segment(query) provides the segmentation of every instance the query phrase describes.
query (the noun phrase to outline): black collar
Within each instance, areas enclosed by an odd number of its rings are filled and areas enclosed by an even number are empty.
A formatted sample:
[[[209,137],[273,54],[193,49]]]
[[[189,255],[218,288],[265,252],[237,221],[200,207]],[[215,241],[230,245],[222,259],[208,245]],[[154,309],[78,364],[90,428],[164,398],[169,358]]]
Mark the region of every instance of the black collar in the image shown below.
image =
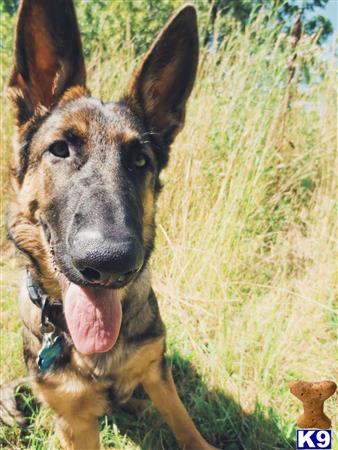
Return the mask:
[[[41,322],[42,332],[48,331],[48,327],[52,324],[55,328],[54,320],[57,315],[62,314],[62,309],[63,305],[60,300],[53,300],[48,297],[44,292],[41,286],[34,278],[29,270],[27,270],[26,283],[28,294],[30,299],[37,307],[41,309]]]

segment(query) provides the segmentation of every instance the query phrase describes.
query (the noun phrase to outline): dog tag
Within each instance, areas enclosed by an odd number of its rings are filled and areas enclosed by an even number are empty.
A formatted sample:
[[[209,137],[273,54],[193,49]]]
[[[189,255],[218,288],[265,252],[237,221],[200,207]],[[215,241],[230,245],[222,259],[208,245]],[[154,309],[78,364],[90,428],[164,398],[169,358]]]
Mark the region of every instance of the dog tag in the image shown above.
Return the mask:
[[[45,333],[43,336],[43,344],[38,354],[37,362],[39,369],[43,372],[53,368],[57,358],[62,354],[62,341],[61,336],[54,336],[53,338],[53,333]]]

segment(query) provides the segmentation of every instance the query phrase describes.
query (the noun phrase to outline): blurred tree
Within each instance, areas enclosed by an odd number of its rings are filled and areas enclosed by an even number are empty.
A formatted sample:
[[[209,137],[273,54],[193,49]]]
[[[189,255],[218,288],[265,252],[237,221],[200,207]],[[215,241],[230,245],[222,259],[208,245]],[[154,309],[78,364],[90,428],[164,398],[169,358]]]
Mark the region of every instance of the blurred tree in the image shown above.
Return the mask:
[[[295,18],[300,15],[302,16],[303,30],[306,34],[315,34],[320,32],[320,36],[318,41],[321,45],[333,31],[333,28],[330,20],[321,15],[308,15],[317,8],[324,8],[329,0],[257,0],[206,0],[211,8],[210,21],[210,25],[205,36],[205,44],[209,40],[214,31],[214,25],[217,18],[231,16],[241,23],[243,29],[248,22],[255,18],[263,6],[268,11],[277,11],[277,19],[283,26],[285,32],[289,32]]]
[[[87,54],[94,49],[97,48],[104,52],[111,44],[122,46],[127,42],[132,44],[137,54],[141,54],[146,51],[154,36],[159,29],[174,10],[180,6],[181,0],[109,0],[99,0],[91,1],[75,0],[79,22],[85,50]]]
[[[100,48],[104,51],[106,46],[111,45],[111,40],[115,44],[122,45],[127,40],[132,42],[137,54],[143,53],[148,47],[154,35],[172,12],[182,4],[182,0],[75,0],[85,49],[87,54],[95,48]],[[329,0],[194,0],[199,12],[201,34],[204,44],[207,44],[214,35],[217,18],[222,24],[218,24],[217,33],[220,40],[231,28],[231,23],[233,19],[244,28],[247,23],[254,19],[263,7],[269,12],[277,11],[277,20],[283,25],[284,31],[288,32],[296,16],[302,14],[303,29],[306,34],[313,34],[321,31],[319,43],[323,43],[333,30],[331,22],[322,15],[310,15],[316,8],[324,8]],[[20,0],[0,0],[0,13],[4,15],[13,16]]]
[[[15,12],[18,6],[19,2],[19,0],[1,0],[0,3],[0,13],[5,12],[11,15],[13,15]]]

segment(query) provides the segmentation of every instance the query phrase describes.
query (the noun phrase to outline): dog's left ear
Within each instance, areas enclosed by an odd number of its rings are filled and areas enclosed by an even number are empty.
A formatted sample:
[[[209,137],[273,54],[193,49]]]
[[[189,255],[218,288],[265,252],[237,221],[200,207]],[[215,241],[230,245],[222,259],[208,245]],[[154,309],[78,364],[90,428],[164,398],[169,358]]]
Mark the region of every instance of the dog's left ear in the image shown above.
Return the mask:
[[[15,37],[15,49],[14,62],[8,83],[9,93],[13,97],[13,101],[16,107],[17,124],[21,125],[31,118],[40,105],[48,108],[54,104],[68,88],[76,85],[85,86],[85,70],[81,42],[74,7],[72,0],[21,0],[19,6]]]
[[[135,99],[144,111],[147,126],[152,131],[159,134],[164,145],[170,145],[184,124],[185,106],[194,84],[198,63],[198,49],[199,51],[197,20],[195,7],[191,5],[186,5],[177,12],[167,23],[144,58],[134,75],[128,90],[127,98]]]

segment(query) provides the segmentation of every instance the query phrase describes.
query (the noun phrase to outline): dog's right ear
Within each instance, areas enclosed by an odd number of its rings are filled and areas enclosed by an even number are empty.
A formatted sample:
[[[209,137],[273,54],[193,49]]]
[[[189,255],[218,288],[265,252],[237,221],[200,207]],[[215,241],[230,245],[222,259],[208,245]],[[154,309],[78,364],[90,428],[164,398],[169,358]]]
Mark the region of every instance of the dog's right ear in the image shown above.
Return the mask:
[[[126,100],[134,99],[144,112],[146,124],[150,131],[159,136],[164,146],[169,146],[173,141],[176,135],[183,126],[185,114],[186,104],[194,83],[198,64],[199,42],[196,10],[194,6],[188,4],[184,6],[175,14],[169,20],[157,37],[148,52],[135,71],[127,92]]]
[[[32,117],[40,105],[49,108],[53,106],[67,89],[73,86],[79,85],[85,87],[85,69],[81,42],[77,24],[74,6],[72,0],[21,0],[18,13],[15,38],[15,49],[14,62],[8,83],[9,94],[12,98],[16,109],[15,113],[18,125],[22,125]]]

